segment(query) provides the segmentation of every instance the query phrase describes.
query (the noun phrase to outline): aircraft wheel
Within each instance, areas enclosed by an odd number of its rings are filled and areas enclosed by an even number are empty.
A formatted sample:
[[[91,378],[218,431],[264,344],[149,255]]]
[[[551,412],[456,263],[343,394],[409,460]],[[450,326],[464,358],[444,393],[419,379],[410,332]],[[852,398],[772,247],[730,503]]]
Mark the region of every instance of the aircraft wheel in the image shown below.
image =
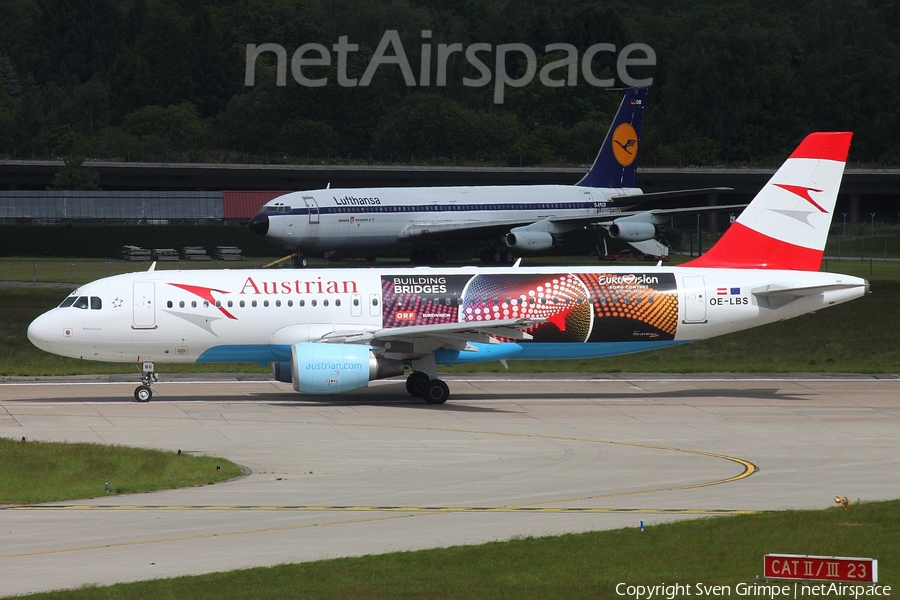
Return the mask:
[[[422,397],[425,391],[425,388],[429,380],[428,374],[420,371],[415,371],[406,379],[406,388],[409,394],[416,397]]]
[[[515,260],[515,256],[513,252],[510,250],[508,250],[503,253],[503,262],[506,264],[513,264]]]
[[[291,260],[291,268],[306,268],[308,265],[308,258],[304,256],[297,256]]]
[[[446,402],[449,397],[449,389],[445,382],[439,379],[429,380],[425,387],[423,399],[429,404],[442,404]]]
[[[493,264],[500,264],[503,258],[503,254],[498,250],[494,250],[496,251],[493,251],[491,256]]]
[[[140,385],[135,389],[134,393],[134,397],[136,401],[141,402],[149,402],[152,397],[152,392],[150,387],[146,385]]]

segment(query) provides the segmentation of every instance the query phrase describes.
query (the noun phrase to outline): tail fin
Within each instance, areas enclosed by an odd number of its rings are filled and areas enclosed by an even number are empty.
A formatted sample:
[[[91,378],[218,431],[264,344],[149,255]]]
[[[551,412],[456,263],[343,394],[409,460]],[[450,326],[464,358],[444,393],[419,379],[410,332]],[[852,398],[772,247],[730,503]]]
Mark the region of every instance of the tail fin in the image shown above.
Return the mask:
[[[808,135],[715,245],[707,253],[681,266],[698,267],[755,268],[817,271],[820,267],[852,136],[851,132],[821,132]]]
[[[610,188],[635,187],[635,179],[643,113],[647,95],[647,88],[631,88],[627,90],[599,152],[590,170],[576,185],[586,187]]]

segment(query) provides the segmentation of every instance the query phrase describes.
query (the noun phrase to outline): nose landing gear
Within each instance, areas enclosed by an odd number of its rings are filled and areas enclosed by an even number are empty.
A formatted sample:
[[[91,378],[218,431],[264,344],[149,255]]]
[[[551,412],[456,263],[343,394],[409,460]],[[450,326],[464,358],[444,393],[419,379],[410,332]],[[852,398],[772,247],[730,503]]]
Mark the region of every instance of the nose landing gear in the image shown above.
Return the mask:
[[[142,369],[141,380],[142,384],[137,387],[134,392],[134,397],[137,402],[149,402],[152,397],[151,385],[159,380],[158,374],[155,370],[155,364],[152,362],[143,362]]]

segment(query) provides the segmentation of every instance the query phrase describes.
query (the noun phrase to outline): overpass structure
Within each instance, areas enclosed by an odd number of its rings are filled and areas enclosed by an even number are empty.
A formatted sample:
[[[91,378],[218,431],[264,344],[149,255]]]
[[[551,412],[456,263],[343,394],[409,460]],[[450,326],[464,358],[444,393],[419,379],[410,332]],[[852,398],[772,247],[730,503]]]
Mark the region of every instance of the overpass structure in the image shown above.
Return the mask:
[[[485,167],[373,165],[307,165],[119,162],[88,160],[83,165],[99,172],[101,189],[108,191],[193,192],[208,191],[272,191],[318,189],[331,185],[335,187],[572,184],[582,176],[587,167]],[[638,185],[648,192],[690,188],[731,187],[734,191],[707,195],[706,199],[685,197],[680,204],[729,204],[749,201],[773,173],[775,169],[705,167],[697,168],[647,168],[638,169]],[[836,211],[849,223],[868,222],[873,212],[878,222],[900,222],[900,169],[872,169],[848,168],[845,173]],[[0,160],[0,191],[47,190],[63,162],[50,160]]]

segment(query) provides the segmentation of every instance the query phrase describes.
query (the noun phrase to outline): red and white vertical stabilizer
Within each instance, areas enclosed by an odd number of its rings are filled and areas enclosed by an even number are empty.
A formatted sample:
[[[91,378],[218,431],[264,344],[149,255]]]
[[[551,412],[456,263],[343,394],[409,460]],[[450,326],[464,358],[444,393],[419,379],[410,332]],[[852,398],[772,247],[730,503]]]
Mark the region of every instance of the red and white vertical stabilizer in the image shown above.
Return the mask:
[[[820,132],[808,135],[715,245],[706,253],[682,266],[692,267],[783,269],[815,271],[819,270],[849,149],[852,132]]]

